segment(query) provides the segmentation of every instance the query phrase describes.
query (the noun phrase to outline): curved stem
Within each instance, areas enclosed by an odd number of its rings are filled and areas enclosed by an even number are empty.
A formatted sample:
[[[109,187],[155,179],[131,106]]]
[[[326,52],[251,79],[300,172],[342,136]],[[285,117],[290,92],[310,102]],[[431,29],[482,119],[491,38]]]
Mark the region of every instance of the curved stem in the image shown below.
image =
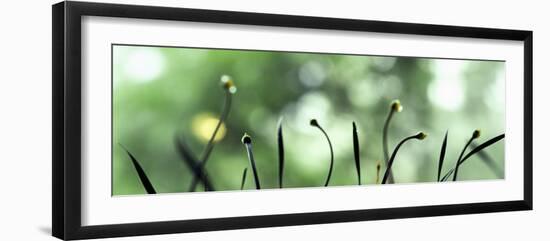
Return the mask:
[[[207,144],[202,154],[201,160],[203,164],[204,165],[207,161],[212,151],[214,145],[214,141],[217,134],[223,122],[224,122],[228,115],[230,111],[232,99],[232,94],[226,91],[225,95],[225,99],[219,119],[214,131]]]
[[[453,181],[456,181],[458,176],[458,172],[460,164],[460,162],[462,158],[465,151],[472,141],[473,141],[474,137],[470,138],[466,145],[464,147],[459,156],[458,160],[457,160],[455,168],[454,167]]]
[[[334,163],[334,156],[332,144],[328,135],[323,128],[319,125],[315,119],[313,119],[312,121],[311,119],[310,125],[311,125],[318,128],[324,135],[329,145],[330,153],[330,164],[328,173],[326,181],[324,187],[328,186],[333,171]]]
[[[417,139],[421,140],[425,138],[427,136],[422,132],[415,135],[411,136],[408,137],[399,142],[399,143],[394,150],[389,160],[389,163],[387,167],[381,184],[385,184],[388,178],[396,155],[399,149],[403,144],[409,140],[413,139]]]
[[[382,139],[383,143],[383,147],[384,161],[386,166],[390,165],[389,164],[389,159],[388,142],[387,138],[389,125],[393,116],[394,110],[395,109],[391,108],[383,128],[383,134]],[[394,179],[393,174],[390,169],[388,179],[389,177],[389,183],[394,183]]]
[[[207,144],[202,154],[199,165],[201,170],[203,169],[206,164],[209,157],[213,149],[214,145],[214,141],[217,134],[222,124],[227,117],[230,111],[232,99],[232,93],[226,90],[225,95],[225,100],[223,104],[222,111],[219,119],[214,131]],[[192,180],[191,185],[189,191],[191,192],[195,191],[199,181],[199,179],[195,177]]]

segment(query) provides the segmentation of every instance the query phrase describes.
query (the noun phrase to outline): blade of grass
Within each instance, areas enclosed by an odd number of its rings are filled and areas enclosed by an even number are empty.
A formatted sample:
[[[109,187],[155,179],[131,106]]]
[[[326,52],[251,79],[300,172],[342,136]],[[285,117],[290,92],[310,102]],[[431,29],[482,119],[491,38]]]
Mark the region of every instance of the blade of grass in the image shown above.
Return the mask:
[[[494,173],[494,175],[500,178],[503,178],[503,171],[497,164],[493,158],[483,150],[479,150],[478,154],[483,163],[488,166],[490,170]],[[476,143],[472,143],[471,146],[473,150],[479,146]]]
[[[459,157],[456,163],[455,169],[453,177],[453,181],[456,181],[458,177],[458,173],[462,158],[464,153],[473,140],[479,138],[480,134],[480,132],[479,130],[475,130],[472,135],[468,142],[466,144],[461,152]]]
[[[360,156],[359,143],[357,130],[355,121],[352,124],[353,128],[352,132],[353,140],[354,156],[356,169],[357,173],[358,181],[358,185],[361,185],[361,175],[360,160]]]
[[[381,164],[380,160],[377,161],[376,170],[376,175],[375,184],[378,184],[380,181],[380,176]]]
[[[438,171],[437,180],[439,183],[441,177],[441,173],[444,161],[446,150],[447,143],[448,131],[447,131],[444,138],[441,148],[439,161],[438,166]]]
[[[462,163],[468,159],[468,158],[484,149],[485,148],[499,141],[505,137],[505,134],[501,134],[501,135],[495,137],[483,143],[476,147],[471,151],[462,159],[461,163]]]
[[[244,168],[241,181],[241,190],[243,190],[245,185],[246,181],[247,172],[248,168]]]
[[[282,123],[282,119],[283,118],[279,119],[277,135],[278,148],[279,166],[279,188],[283,188],[284,160],[284,147],[283,138]]]
[[[206,171],[204,170],[202,165],[200,165],[198,160],[194,156],[189,149],[185,143],[176,136],[175,139],[175,144],[179,154],[184,162],[192,172],[194,174],[194,178],[202,182],[205,187],[205,191],[213,191],[215,190],[209,179],[206,174]],[[192,182],[192,184],[189,189],[190,192],[192,192],[196,189]]]
[[[329,145],[330,153],[330,163],[329,170],[325,184],[325,187],[328,186],[330,181],[333,170],[334,164],[334,157],[333,148],[330,139],[328,135],[325,131],[318,123],[315,119],[313,119],[310,121],[310,125],[318,128],[324,135]]]
[[[475,148],[471,151],[461,160],[460,165],[461,165],[470,157],[476,153],[493,144],[501,140],[505,137],[505,134],[501,134],[501,135],[495,137],[483,143]],[[445,181],[454,173],[455,169],[453,168],[446,173],[442,179],[442,181]]]
[[[400,147],[406,142],[412,139],[416,139],[421,140],[425,139],[427,135],[425,133],[421,132],[419,133],[408,137],[399,142],[399,143],[395,148],[389,160],[389,163],[387,167],[384,175],[381,184],[386,184],[386,182],[388,178],[396,155]]]
[[[150,181],[145,172],[141,166],[138,161],[123,145],[119,143],[119,144],[127,153],[131,160],[140,180],[144,188],[148,194],[155,194],[157,193]]]

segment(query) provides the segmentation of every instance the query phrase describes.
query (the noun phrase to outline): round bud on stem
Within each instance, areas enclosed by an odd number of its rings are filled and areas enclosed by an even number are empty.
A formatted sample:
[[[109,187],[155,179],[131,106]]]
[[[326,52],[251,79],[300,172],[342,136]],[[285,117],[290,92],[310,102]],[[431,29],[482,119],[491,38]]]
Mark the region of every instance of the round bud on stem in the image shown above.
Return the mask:
[[[480,134],[480,130],[475,130],[472,135],[472,139],[476,139],[479,138],[481,133]]]
[[[391,109],[395,112],[401,112],[403,108],[402,105],[401,105],[399,100],[396,100],[392,101],[391,105]]]
[[[237,91],[237,89],[231,77],[227,75],[223,75],[221,78],[221,82],[224,89],[230,93],[233,94]]]
[[[419,132],[416,136],[415,138],[421,140],[425,139],[427,136],[427,134],[423,132]]]
[[[319,125],[316,119],[311,119],[310,122],[311,127],[312,126],[319,127]]]
[[[252,141],[250,136],[246,133],[245,133],[242,138],[241,140],[243,144],[251,144]]]

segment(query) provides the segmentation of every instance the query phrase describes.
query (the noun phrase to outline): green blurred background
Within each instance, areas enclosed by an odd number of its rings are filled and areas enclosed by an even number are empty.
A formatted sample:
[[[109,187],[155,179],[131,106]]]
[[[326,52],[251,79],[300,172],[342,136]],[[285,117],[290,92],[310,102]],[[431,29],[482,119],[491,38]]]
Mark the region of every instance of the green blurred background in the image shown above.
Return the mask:
[[[112,195],[145,194],[144,190],[129,158],[119,144],[124,145],[140,162],[157,191],[162,193],[187,192],[193,175],[178,155],[174,142],[174,135],[183,136],[196,156],[200,155],[216,124],[225,97],[219,81],[222,75],[231,75],[237,87],[228,120],[224,123],[217,142],[206,166],[216,190],[239,190],[243,168],[248,166],[246,151],[240,140],[244,132],[251,134],[262,188],[278,188],[278,165],[276,131],[278,118],[284,117],[285,162],[284,187],[314,187],[323,185],[328,171],[330,154],[326,140],[319,130],[309,125],[309,120],[315,118],[327,132],[334,146],[335,164],[330,186],[357,184],[352,142],[352,121],[357,122],[361,147],[362,184],[375,184],[377,160],[383,160],[382,145],[382,129],[393,99],[400,99],[404,111],[394,115],[389,130],[389,145],[390,153],[400,140],[419,131],[428,132],[428,138],[422,141],[412,140],[400,149],[392,169],[397,183],[432,182],[436,180],[439,153],[445,132],[449,131],[444,173],[454,166],[461,150],[475,129],[481,129],[481,142],[505,132],[505,63],[497,61],[454,60],[402,57],[358,56],[353,55],[204,49],[113,45],[113,181]],[[459,180],[495,179],[504,177],[504,141],[487,148],[486,153],[496,162],[496,168],[489,168],[477,155],[461,166]],[[254,189],[252,173],[249,167],[246,189]]]

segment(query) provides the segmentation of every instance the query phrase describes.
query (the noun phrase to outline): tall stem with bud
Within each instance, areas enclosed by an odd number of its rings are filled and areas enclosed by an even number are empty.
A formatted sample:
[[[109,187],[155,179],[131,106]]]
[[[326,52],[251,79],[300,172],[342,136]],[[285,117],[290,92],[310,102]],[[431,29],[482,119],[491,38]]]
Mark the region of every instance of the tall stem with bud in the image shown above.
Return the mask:
[[[459,167],[461,163],[461,161],[465,151],[470,144],[471,144],[473,140],[479,138],[480,136],[480,132],[479,130],[475,130],[467,143],[464,147],[456,163],[453,176],[453,181],[456,181],[458,176]]]
[[[401,112],[403,108],[399,100],[395,100],[391,103],[390,107],[390,111],[384,125],[383,130],[383,134],[382,138],[383,142],[383,146],[384,160],[387,167],[389,165],[389,161],[388,140],[388,128],[394,113],[396,113]],[[389,174],[388,172],[389,183],[394,183],[394,177],[392,171],[390,170]]]
[[[237,89],[231,77],[227,75],[223,75],[221,78],[221,85],[224,90],[225,94],[225,99],[223,105],[222,112],[219,119],[217,124],[202,154],[198,168],[201,170],[203,169],[212,151],[214,146],[214,142],[218,132],[221,126],[226,119],[231,109],[232,95],[236,93]],[[194,192],[200,179],[195,176],[192,180],[189,190]]]
[[[251,137],[247,134],[245,133],[242,138],[241,140],[242,142],[245,146],[250,164],[252,168],[254,178],[255,182],[256,189],[261,189],[260,184],[259,178],[257,170],[255,161],[252,150],[252,141]]]
[[[313,119],[310,121],[310,125],[314,127],[317,127],[324,135],[328,143],[330,151],[330,164],[328,173],[327,178],[325,183],[325,187],[328,186],[330,181],[333,170],[334,164],[334,156],[332,144],[328,135],[324,129],[318,124],[317,120]]]

